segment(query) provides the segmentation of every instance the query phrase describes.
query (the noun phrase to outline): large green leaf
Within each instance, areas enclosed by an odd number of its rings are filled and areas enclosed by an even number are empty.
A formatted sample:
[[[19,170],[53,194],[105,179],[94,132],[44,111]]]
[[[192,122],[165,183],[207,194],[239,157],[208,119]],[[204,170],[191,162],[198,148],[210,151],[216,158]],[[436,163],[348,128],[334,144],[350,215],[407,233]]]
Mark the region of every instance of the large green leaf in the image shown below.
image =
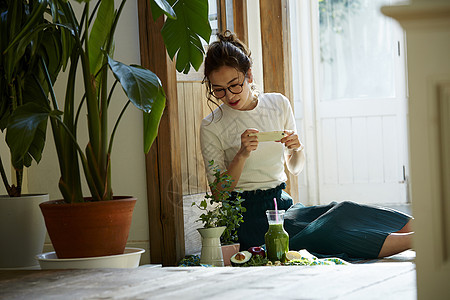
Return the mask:
[[[58,26],[62,28],[61,33],[61,41],[63,45],[63,53],[64,61],[68,61],[66,59],[72,55],[72,51],[75,47],[73,45],[77,43],[77,39],[80,39],[81,32],[80,25],[71,5],[71,2],[67,0],[52,0],[51,12],[53,20],[53,24]],[[64,65],[64,71],[65,69],[67,65]],[[78,37],[75,39],[72,37]]]
[[[168,19],[165,23],[161,31],[169,56],[173,59],[176,54],[177,65],[176,63],[177,71],[187,73],[192,65],[197,71],[202,64],[204,51],[201,43],[200,38],[208,42],[211,34],[211,29],[208,18],[208,0],[170,0],[170,3],[175,3],[174,8],[177,18],[176,20]]]
[[[183,72],[187,74],[190,69],[190,62],[197,71],[198,67],[202,64],[203,60],[203,50],[200,39],[194,35],[189,43],[189,47],[183,47],[178,51],[176,61],[176,67],[178,71]]]
[[[70,56],[74,47],[75,41],[73,37],[79,29],[79,25],[75,17],[71,8],[70,2],[63,0],[55,0],[51,2],[51,12],[53,24],[62,25],[61,35],[61,39],[60,41],[62,45],[63,69],[65,70],[67,66]]]
[[[12,54],[11,60],[7,63],[7,79],[10,80],[14,73],[21,73],[16,71],[16,68],[21,68],[20,64],[24,62],[22,60],[27,51],[32,51],[32,45],[35,50],[38,46],[38,42],[43,29],[44,30],[50,26],[47,24],[39,24],[34,28],[30,31],[25,34],[16,44],[11,44],[6,51],[8,54]]]
[[[25,153],[23,160],[23,165],[26,167],[30,167],[33,158],[38,164],[42,157],[42,153],[45,145],[46,133],[47,123],[47,119],[39,124],[37,128],[32,141],[28,149],[27,153]],[[12,161],[18,160],[20,166],[20,157],[15,157],[14,152],[12,152]]]
[[[40,160],[40,154],[45,143],[45,130],[47,125],[47,121],[50,111],[44,107],[34,103],[28,103],[17,108],[11,116],[6,135],[6,142],[11,150],[12,162],[15,168],[22,168],[24,159],[27,159],[27,155],[32,155],[36,159]]]
[[[150,3],[152,14],[154,21],[164,14],[168,17],[172,19],[176,19],[176,15],[175,12],[170,4],[170,3],[165,0],[151,0]]]
[[[0,11],[0,37],[1,35],[0,44],[0,53],[4,53],[3,52],[6,48],[8,45],[9,39],[7,38],[8,36],[8,31],[9,27],[7,22],[8,18],[8,14],[6,13],[2,13],[5,11]],[[3,57],[1,61],[0,59],[0,64],[3,64]]]
[[[55,28],[50,28],[44,31],[43,35],[39,49],[39,54],[44,60],[48,69],[49,74],[51,79],[54,84],[60,71],[62,67],[67,61],[63,61],[69,57],[63,57],[63,47],[61,43],[61,32],[54,29]],[[41,82],[42,86],[44,83],[44,79]],[[36,71],[33,72],[36,74]]]
[[[155,103],[165,98],[164,92],[159,78],[152,72],[140,66],[134,65],[127,65],[114,60],[109,57],[108,60],[109,65],[115,77],[121,84],[123,89],[127,96],[136,107],[145,112],[149,113]]]
[[[2,129],[8,126],[6,139],[11,151],[11,156],[14,166],[19,169],[30,166],[33,157],[36,162],[40,161],[45,142],[45,134],[47,121],[45,116],[41,119],[35,116],[34,121],[39,120],[36,126],[24,122],[29,113],[40,112],[36,107],[45,110],[48,106],[47,94],[49,89],[42,70],[39,66],[41,58],[47,63],[52,80],[55,80],[61,68],[61,54],[60,33],[57,28],[44,18],[48,0],[31,0],[29,1],[9,1],[8,11],[2,14],[1,25],[2,38],[1,43],[2,53],[0,71],[2,79],[0,83],[1,89],[0,125]],[[16,115],[17,119],[10,119],[14,109],[18,110]],[[6,87],[15,85],[15,94],[11,94],[11,89]],[[22,108],[23,103],[33,105]],[[6,23],[9,31],[4,31]],[[10,121],[15,122],[9,126]]]
[[[159,124],[164,111],[165,103],[165,97],[164,101],[159,101],[154,104],[151,113],[144,113],[144,153],[148,153],[158,133]]]
[[[138,108],[142,110],[146,113],[144,116],[144,149],[147,153],[157,134],[159,124],[165,105],[165,95],[159,78],[152,72],[139,66],[134,65],[130,66],[124,64],[108,58],[109,65],[115,76],[120,82],[124,91],[132,103]]]
[[[114,0],[102,0],[100,5],[93,25],[90,33],[89,42],[89,59],[91,74],[96,74],[100,69],[102,65],[103,59],[103,55],[102,51],[106,45],[107,40],[110,38],[111,25],[112,27],[114,16]]]
[[[3,131],[6,127],[9,118],[10,112],[10,99],[7,82],[5,77],[3,71],[0,71],[0,130]],[[0,13],[0,54],[1,52],[0,61],[0,70],[4,70],[4,66],[6,62],[3,52],[8,45],[8,26],[7,19],[8,14],[3,12],[7,10],[7,7],[2,7]]]
[[[44,0],[40,0],[38,1],[34,1],[33,9],[29,15],[30,16],[24,17],[21,15],[22,11],[22,6],[21,1],[13,2],[12,6],[10,9],[12,15],[8,17],[10,26],[9,36],[10,40],[8,47],[6,50],[6,60],[4,66],[7,80],[11,82],[16,66],[25,54],[26,48],[30,46],[31,41],[37,39],[40,30],[44,29],[47,24],[43,24],[43,14],[48,1]],[[26,21],[25,25],[20,23],[21,20]]]

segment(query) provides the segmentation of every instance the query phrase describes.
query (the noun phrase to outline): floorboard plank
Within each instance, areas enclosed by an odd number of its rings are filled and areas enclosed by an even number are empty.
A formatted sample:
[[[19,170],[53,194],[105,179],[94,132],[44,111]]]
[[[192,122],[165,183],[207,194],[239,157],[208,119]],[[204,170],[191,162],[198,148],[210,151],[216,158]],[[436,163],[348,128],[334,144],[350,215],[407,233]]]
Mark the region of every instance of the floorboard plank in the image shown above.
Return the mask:
[[[401,274],[393,277],[386,280],[357,290],[337,299],[345,300],[376,299],[390,300],[388,299],[417,299],[416,282],[416,275],[415,270],[411,270]]]
[[[359,264],[328,266],[295,266],[238,268],[227,267],[217,268],[195,267],[177,267],[163,268],[158,265],[148,265],[133,269],[64,270],[30,271],[0,271],[0,299],[7,299],[178,299],[229,299],[233,298],[244,299],[272,299],[280,297],[284,299],[397,299],[405,300],[416,299],[415,276],[415,265],[411,262]]]

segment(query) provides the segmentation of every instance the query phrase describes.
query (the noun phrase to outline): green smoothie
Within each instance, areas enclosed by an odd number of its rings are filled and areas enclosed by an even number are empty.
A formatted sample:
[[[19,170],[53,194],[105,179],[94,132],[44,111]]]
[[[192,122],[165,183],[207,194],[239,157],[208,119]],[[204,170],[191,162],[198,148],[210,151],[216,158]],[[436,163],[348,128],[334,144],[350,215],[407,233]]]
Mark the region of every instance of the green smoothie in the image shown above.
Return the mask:
[[[269,228],[265,236],[265,241],[267,257],[271,262],[279,261],[283,263],[286,262],[286,254],[289,250],[289,237],[288,233],[284,230],[282,222],[277,224],[269,224]]]

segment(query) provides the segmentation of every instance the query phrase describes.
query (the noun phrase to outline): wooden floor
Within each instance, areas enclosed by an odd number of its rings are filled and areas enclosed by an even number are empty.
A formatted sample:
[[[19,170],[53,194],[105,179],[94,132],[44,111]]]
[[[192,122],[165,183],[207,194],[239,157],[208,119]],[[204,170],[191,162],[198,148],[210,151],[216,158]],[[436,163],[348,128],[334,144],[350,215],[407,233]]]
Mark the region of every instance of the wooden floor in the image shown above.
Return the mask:
[[[0,271],[0,299],[203,299],[344,299],[399,299],[403,300],[416,299],[416,279],[414,263],[410,252],[405,255],[380,261],[370,261],[358,264],[331,266],[292,266],[235,268],[229,267],[216,268],[212,267],[177,267],[163,268],[158,265],[145,265],[135,269],[64,270]]]

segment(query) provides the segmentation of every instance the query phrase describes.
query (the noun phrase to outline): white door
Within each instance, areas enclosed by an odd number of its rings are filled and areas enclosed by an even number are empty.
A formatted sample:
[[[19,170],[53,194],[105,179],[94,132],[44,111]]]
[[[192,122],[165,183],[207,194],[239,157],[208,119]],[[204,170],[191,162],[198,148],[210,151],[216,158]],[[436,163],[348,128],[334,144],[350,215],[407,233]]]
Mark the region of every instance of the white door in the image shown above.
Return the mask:
[[[308,174],[309,196],[315,198],[309,201],[310,204],[326,204],[332,201],[354,200],[361,203],[380,204],[398,204],[407,202],[407,175],[406,88],[404,53],[404,34],[400,26],[381,14],[380,7],[391,2],[386,0],[322,1],[312,0],[306,6],[304,0],[299,11],[310,9],[309,20],[304,26],[309,26],[311,32],[310,45],[303,41],[301,48],[303,60],[307,59],[309,46],[312,63],[310,73],[313,77],[312,87],[302,86],[301,94],[306,98],[305,91],[313,89],[309,94],[313,97],[315,103],[308,105],[307,99],[301,99],[300,104],[305,110],[301,114],[300,127],[304,127],[305,143],[309,150],[314,149],[313,159],[308,160]],[[314,116],[307,118],[308,112]],[[315,182],[316,188],[311,189]],[[306,154],[311,157],[311,151]]]

